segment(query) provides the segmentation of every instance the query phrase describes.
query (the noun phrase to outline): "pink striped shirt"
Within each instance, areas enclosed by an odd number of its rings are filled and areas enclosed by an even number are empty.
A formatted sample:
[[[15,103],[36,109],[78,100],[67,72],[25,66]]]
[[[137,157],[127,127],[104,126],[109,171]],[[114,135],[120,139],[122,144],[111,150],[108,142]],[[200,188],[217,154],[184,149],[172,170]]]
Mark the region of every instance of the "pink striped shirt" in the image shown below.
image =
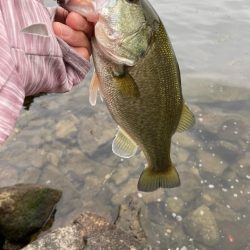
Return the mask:
[[[84,78],[90,67],[89,61],[83,59],[69,46],[63,41],[55,36],[52,29],[53,14],[43,5],[42,0],[0,0],[0,143],[5,141],[13,129],[22,108],[24,97],[44,92],[64,92],[69,91],[72,87],[80,82]]]

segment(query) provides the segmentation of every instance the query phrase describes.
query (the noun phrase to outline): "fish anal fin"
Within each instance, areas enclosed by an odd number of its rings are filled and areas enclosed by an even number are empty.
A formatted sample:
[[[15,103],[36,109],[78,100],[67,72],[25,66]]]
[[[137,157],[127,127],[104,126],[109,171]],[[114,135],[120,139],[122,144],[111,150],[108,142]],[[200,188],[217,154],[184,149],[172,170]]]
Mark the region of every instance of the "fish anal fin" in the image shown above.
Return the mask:
[[[180,186],[180,179],[177,171],[174,165],[172,165],[168,167],[163,171],[156,171],[152,168],[149,167],[145,169],[144,170],[141,174],[140,178],[139,179],[137,187],[139,191],[147,192],[151,192],[156,190],[159,188],[172,188]]]
[[[178,132],[182,132],[192,127],[195,123],[195,118],[193,114],[190,110],[186,104],[184,104],[183,107],[180,120],[178,126],[176,130]]]
[[[99,89],[100,83],[100,81],[95,71],[93,74],[89,88],[89,101],[92,106],[95,106],[96,104],[97,98],[97,94]]]
[[[114,153],[120,157],[125,158],[129,158],[135,155],[135,154],[137,150],[137,146],[135,142],[122,130],[119,127],[119,129],[112,144],[112,149]]]

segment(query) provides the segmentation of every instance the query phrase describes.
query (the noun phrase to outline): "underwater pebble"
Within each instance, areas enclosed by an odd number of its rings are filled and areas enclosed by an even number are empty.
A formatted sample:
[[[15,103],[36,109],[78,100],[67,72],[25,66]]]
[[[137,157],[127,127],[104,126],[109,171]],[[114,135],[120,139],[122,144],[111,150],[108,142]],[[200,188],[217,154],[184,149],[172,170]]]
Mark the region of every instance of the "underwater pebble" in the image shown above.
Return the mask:
[[[219,229],[213,214],[209,208],[203,205],[203,206],[198,207],[197,209],[190,213],[188,215],[184,220],[184,224],[186,232],[193,238],[198,241],[208,246],[213,246],[217,244],[219,240]]]
[[[225,162],[224,165],[218,157],[211,157],[213,156],[209,153],[204,151],[200,151],[199,159],[203,162],[203,164],[202,169],[207,172],[213,174],[217,176],[220,176],[224,171],[227,168],[227,164]]]

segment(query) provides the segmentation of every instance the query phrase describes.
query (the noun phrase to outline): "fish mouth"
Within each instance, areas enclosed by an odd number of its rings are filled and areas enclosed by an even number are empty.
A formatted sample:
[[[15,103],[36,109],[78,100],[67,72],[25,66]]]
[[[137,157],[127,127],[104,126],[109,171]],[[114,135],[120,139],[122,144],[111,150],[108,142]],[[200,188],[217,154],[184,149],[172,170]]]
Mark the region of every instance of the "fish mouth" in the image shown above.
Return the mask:
[[[103,7],[102,6],[102,5],[90,0],[83,1],[75,0],[57,0],[57,3],[62,7],[69,11],[73,11],[78,13],[84,17],[90,22],[96,23],[98,21],[99,17],[99,8]]]

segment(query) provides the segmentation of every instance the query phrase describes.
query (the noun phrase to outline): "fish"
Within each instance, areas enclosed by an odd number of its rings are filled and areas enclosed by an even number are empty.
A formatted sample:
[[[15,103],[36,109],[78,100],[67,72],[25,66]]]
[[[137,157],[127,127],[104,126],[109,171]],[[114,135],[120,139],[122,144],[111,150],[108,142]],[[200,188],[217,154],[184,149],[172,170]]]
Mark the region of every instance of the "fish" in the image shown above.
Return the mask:
[[[63,4],[66,9],[76,11],[95,22],[95,34],[91,41],[94,66],[95,70],[90,86],[90,103],[95,106],[98,92],[104,101],[113,119],[118,125],[118,130],[112,144],[112,149],[115,154],[123,158],[129,158],[135,155],[139,147],[143,152],[147,162],[145,169],[141,173],[137,186],[138,190],[144,192],[151,192],[161,188],[172,188],[180,186],[180,178],[170,154],[172,136],[177,132],[182,132],[192,127],[195,122],[195,117],[185,102],[182,93],[180,69],[170,39],[158,14],[148,0],[111,0],[93,1],[69,0],[67,4]],[[91,1],[93,11],[88,14],[80,3]],[[74,6],[73,10],[70,6]]]

